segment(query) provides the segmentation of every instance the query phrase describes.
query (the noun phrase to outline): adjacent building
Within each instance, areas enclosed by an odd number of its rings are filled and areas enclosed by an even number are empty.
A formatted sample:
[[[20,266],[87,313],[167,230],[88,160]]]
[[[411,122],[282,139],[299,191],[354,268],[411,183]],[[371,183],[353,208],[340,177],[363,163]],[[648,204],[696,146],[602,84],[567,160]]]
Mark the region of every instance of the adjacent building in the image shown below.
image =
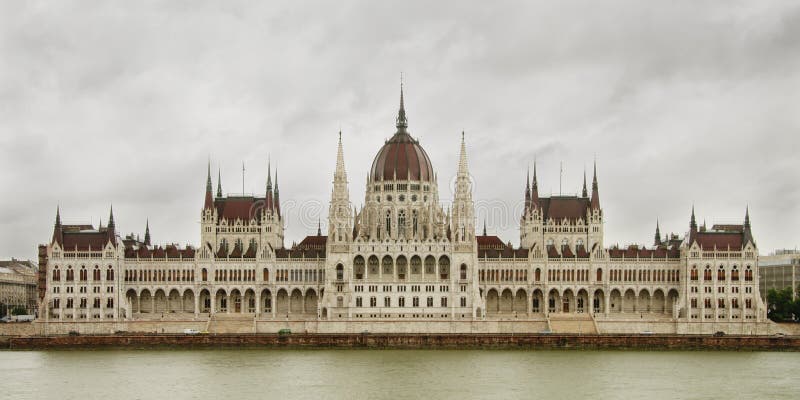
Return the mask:
[[[13,259],[0,261],[0,315],[6,315],[15,308],[24,308],[27,314],[35,314],[37,307],[37,268],[36,264],[30,261],[24,261]]]
[[[264,191],[261,195],[224,195],[220,179],[214,192],[209,164],[197,247],[152,244],[148,225],[143,239],[118,235],[112,210],[107,226],[63,225],[58,210],[51,240],[40,248],[42,313],[47,322],[141,321],[201,321],[221,319],[248,321],[253,329],[275,323],[306,321],[305,328],[320,331],[380,331],[419,332],[434,331],[505,332],[536,329],[575,321],[588,331],[609,332],[652,330],[674,333],[727,332],[752,334],[765,319],[765,306],[758,294],[758,254],[747,211],[740,225],[697,226],[693,208],[685,236],[661,235],[657,226],[653,246],[605,246],[604,219],[596,165],[589,188],[585,176],[581,196],[540,196],[535,165],[523,188],[525,207],[520,217],[520,247],[514,247],[499,237],[477,232],[466,140],[453,144],[459,155],[453,200],[447,204],[440,202],[438,175],[427,153],[409,130],[402,89],[394,133],[378,151],[366,177],[364,205],[356,208],[351,201],[341,133],[336,151],[326,233],[321,230],[290,247],[285,247],[278,177],[269,170]]]
[[[782,249],[784,250],[778,250],[767,256],[761,256],[759,259],[759,288],[762,299],[766,299],[767,292],[771,289],[781,290],[787,288],[792,288],[793,298],[796,298],[800,287],[798,280],[800,277],[800,251],[796,250]]]

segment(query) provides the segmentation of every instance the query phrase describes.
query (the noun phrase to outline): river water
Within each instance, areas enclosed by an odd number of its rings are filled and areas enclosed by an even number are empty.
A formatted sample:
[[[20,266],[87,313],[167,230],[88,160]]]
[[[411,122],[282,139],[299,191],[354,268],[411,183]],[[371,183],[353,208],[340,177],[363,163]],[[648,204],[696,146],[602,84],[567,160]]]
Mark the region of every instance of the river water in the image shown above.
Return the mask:
[[[212,350],[110,351],[0,351],[0,399],[229,399],[233,400],[285,398],[300,399],[466,399],[471,398],[490,399],[588,399],[723,399],[748,398],[761,399],[800,399],[800,353],[754,352],[662,352],[616,351],[372,350]]]

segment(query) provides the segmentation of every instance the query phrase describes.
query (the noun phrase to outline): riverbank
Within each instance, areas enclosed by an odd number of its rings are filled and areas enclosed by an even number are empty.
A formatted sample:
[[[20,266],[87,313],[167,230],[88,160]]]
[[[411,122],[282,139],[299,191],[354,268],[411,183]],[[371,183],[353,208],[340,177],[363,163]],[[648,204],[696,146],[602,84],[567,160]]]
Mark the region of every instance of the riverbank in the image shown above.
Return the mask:
[[[15,350],[61,349],[78,350],[103,349],[146,349],[167,348],[182,349],[205,348],[287,348],[402,349],[518,349],[539,350],[556,349],[683,350],[790,351],[800,351],[800,336],[720,336],[698,335],[572,335],[510,334],[368,334],[229,334],[167,335],[151,334],[52,336],[7,337],[0,341],[1,348]]]

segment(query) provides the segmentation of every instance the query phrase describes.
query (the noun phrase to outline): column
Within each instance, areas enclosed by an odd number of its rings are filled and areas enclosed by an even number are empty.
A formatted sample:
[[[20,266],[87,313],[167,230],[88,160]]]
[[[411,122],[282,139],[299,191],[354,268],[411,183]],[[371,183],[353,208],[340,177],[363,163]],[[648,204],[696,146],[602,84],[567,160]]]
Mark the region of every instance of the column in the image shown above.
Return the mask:
[[[604,291],[604,299],[603,297],[604,303],[604,315],[607,317],[610,311],[610,299],[611,295],[610,293],[606,294]]]
[[[255,311],[256,317],[260,317],[261,311],[261,302],[260,291],[254,293],[255,309]]]
[[[199,317],[199,294],[193,296],[194,310],[194,312],[195,318]]]
[[[588,302],[589,304],[585,306],[585,308],[588,307],[589,311],[587,311],[591,314],[595,313],[594,312],[594,293],[590,291],[588,293]]]

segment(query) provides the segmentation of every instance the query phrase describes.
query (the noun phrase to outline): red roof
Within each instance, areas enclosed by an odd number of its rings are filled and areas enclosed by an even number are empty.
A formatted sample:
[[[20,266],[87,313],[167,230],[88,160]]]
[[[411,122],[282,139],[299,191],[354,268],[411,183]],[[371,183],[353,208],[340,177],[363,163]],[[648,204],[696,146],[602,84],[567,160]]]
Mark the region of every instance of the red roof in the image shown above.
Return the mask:
[[[542,211],[543,219],[545,221],[551,218],[556,221],[560,221],[565,218],[570,221],[573,222],[579,219],[586,219],[587,211],[590,207],[590,203],[589,199],[572,196],[556,196],[558,197],[542,198],[539,199],[539,204]]]
[[[416,140],[403,130],[398,132],[390,138],[378,152],[372,164],[371,173],[372,179],[376,181],[387,180],[405,180],[432,181],[434,175],[431,161],[426,153]]]
[[[232,220],[239,219],[243,221],[248,221],[254,218],[257,220],[260,213],[264,206],[264,199],[251,196],[245,196],[243,197],[234,197],[220,198],[215,201],[215,204],[219,218],[222,219]]]
[[[506,244],[497,236],[493,235],[489,236],[484,236],[480,235],[476,237],[478,249],[491,249],[489,248],[500,249],[506,247]]]
[[[82,251],[89,250],[90,248],[94,250],[101,250],[107,242],[108,236],[105,231],[98,232],[94,231],[95,232],[63,232],[63,249],[67,251],[72,251],[76,249]]]
[[[324,235],[315,235],[313,236],[306,236],[297,246],[298,248],[309,249],[324,249],[326,245],[328,236]]]
[[[741,250],[743,246],[743,236],[741,233],[729,232],[697,232],[696,240],[703,250],[725,250],[729,249],[734,250]]]

